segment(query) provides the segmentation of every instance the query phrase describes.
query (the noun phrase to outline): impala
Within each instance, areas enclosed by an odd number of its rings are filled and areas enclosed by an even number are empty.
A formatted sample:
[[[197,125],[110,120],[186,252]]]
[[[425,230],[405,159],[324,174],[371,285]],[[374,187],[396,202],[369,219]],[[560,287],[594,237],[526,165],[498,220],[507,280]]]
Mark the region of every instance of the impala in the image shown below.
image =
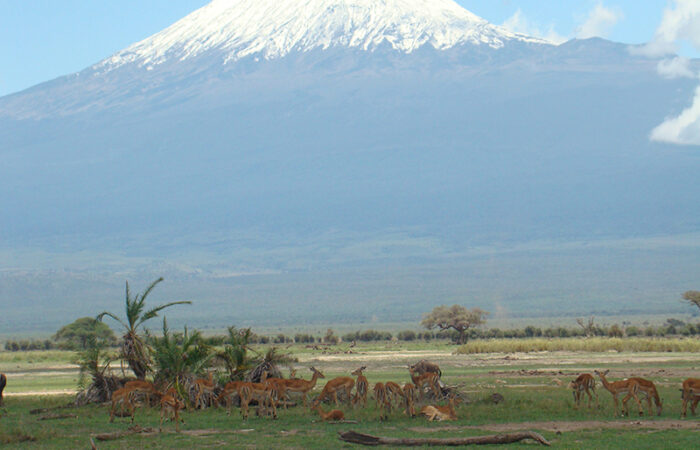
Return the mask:
[[[406,407],[405,412],[409,417],[415,417],[416,413],[414,406],[415,399],[416,395],[415,386],[411,383],[406,383],[403,387],[405,406]]]
[[[133,389],[131,388],[123,387],[112,392],[111,401],[110,422],[114,422],[114,417],[117,405],[121,405],[121,412],[123,413],[125,404],[127,406],[130,412],[131,420],[132,424],[134,422],[135,414],[135,407],[132,400],[133,394]]]
[[[273,418],[277,418],[277,412],[275,403],[272,397],[273,395],[273,388],[271,384],[244,382],[240,385],[239,394],[241,398],[241,409],[244,419],[247,419],[248,415],[248,407],[250,402],[254,399],[258,402],[258,413],[259,415],[262,408],[267,408],[267,405],[271,406]]]
[[[339,405],[337,396],[338,392],[343,391],[346,393],[349,401],[351,400],[351,392],[356,380],[350,377],[338,377],[328,381],[319,396],[315,401],[314,405],[318,405],[325,399],[330,400],[332,396],[336,406]]]
[[[268,378],[268,371],[263,371],[261,378],[261,383],[268,385],[271,390],[272,398],[276,406],[279,406],[279,402],[283,400],[284,408],[287,409],[287,404],[284,400],[286,397],[286,391],[285,382],[289,381],[281,378]]]
[[[389,381],[385,383],[385,386],[387,394],[387,398],[391,403],[395,402],[398,406],[403,402],[404,398],[404,393],[400,385],[394,382]]]
[[[312,367],[309,369],[314,373],[310,381],[302,379],[289,379],[283,381],[287,392],[298,392],[302,393],[304,407],[308,406],[307,405],[307,393],[312,390],[315,386],[317,382],[318,378],[326,378],[321,372]]]
[[[438,400],[441,396],[439,386],[439,375],[434,372],[427,372],[420,375],[417,373],[413,366],[408,366],[408,368],[412,381],[419,393],[419,396],[422,401],[424,394],[424,387],[429,387]]]
[[[231,415],[231,397],[234,393],[238,394],[240,400],[242,398],[241,391],[242,385],[246,382],[240,381],[232,381],[227,383],[222,391],[216,399],[216,404],[219,405],[223,402],[225,402],[227,409],[227,415]]]
[[[386,389],[384,383],[379,382],[374,385],[373,391],[378,411],[380,412],[380,422],[388,418],[388,415],[391,411],[391,402],[387,398],[387,394]]]
[[[692,401],[691,407],[691,411],[692,415],[695,415],[697,405],[700,400],[700,379],[694,378],[688,378],[683,382],[682,387],[682,405],[681,418],[686,416],[688,402]]]
[[[662,403],[655,385],[652,381],[637,377],[632,377],[628,379],[635,381],[638,385],[637,393],[643,393],[646,397],[649,413],[649,415],[653,415],[652,408],[652,398],[656,406],[657,414],[659,417],[662,412]]]
[[[595,394],[596,406],[598,406],[598,396],[595,390],[595,379],[591,374],[585,373],[580,375],[574,380],[570,382],[568,386],[573,390],[573,395],[576,407],[580,407],[581,402],[584,392],[588,395],[588,406],[590,409],[592,397],[590,390]]]
[[[207,379],[196,379],[193,384],[196,393],[195,408],[205,409],[206,405],[204,401],[204,395],[213,395],[216,388],[216,384],[213,380],[213,373],[209,371]],[[216,401],[216,398],[213,399]]]
[[[366,366],[362,366],[351,373],[357,377],[355,385],[356,393],[352,401],[353,407],[361,401],[363,407],[366,407],[368,390],[368,382],[367,378],[363,374],[363,372],[366,368]]]
[[[162,432],[162,426],[163,422],[166,417],[175,422],[176,432],[179,432],[179,424],[181,421],[184,425],[184,419],[180,418],[179,411],[184,409],[184,403],[179,398],[175,389],[172,388],[162,395],[160,400],[161,410],[159,432]]]
[[[313,410],[316,410],[323,421],[341,421],[345,419],[343,411],[336,409],[330,411],[326,413],[322,409],[320,405],[317,405],[312,407]]]
[[[456,414],[455,407],[456,400],[454,396],[450,396],[449,401],[447,406],[443,406],[431,405],[425,406],[421,409],[420,413],[426,416],[429,421],[439,420],[437,421],[450,420],[450,421],[458,419]]]
[[[125,383],[124,387],[132,390],[134,396],[139,395],[145,396],[146,401],[149,406],[151,406],[151,394],[159,398],[160,394],[153,383],[143,380],[133,380]]]
[[[5,374],[1,373],[0,374],[0,406],[3,406],[4,401],[3,398],[3,392],[5,387],[7,383],[7,379]]]
[[[617,414],[619,408],[618,397],[622,394],[626,394],[622,401],[623,407],[623,415],[628,414],[627,403],[630,398],[634,398],[638,405],[639,413],[641,416],[643,413],[643,409],[641,403],[636,395],[638,390],[638,384],[636,381],[627,379],[612,382],[608,382],[605,376],[610,371],[601,372],[597,370],[594,372],[600,377],[604,387],[612,394],[615,404],[615,414]]]

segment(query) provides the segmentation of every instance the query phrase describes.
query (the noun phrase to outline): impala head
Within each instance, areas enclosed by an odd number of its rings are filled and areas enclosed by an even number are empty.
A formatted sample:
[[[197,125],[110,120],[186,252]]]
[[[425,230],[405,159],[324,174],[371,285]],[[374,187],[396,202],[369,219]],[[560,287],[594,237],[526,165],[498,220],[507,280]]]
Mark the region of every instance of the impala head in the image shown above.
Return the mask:
[[[310,370],[316,375],[320,378],[325,378],[324,374],[316,369],[312,366],[311,368],[310,366]]]
[[[358,376],[362,375],[362,373],[366,368],[366,366],[363,366],[359,368],[352,372],[350,373],[353,375]]]
[[[598,371],[599,370],[594,370],[594,373],[598,375],[600,378],[604,377],[609,373],[609,369],[602,372]]]

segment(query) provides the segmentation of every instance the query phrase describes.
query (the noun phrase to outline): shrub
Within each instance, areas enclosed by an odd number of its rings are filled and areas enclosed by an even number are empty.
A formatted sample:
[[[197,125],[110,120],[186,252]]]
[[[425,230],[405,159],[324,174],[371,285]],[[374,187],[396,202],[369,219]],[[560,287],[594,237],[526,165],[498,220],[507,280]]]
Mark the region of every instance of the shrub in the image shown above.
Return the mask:
[[[416,334],[414,331],[408,330],[403,330],[405,331],[400,331],[397,335],[397,339],[401,341],[412,341],[416,339]]]

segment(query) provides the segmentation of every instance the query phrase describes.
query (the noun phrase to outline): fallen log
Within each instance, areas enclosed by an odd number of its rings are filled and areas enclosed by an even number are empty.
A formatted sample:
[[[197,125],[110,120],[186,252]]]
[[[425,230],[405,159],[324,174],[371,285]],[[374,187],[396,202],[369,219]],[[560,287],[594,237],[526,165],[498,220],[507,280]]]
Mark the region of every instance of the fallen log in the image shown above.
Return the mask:
[[[66,409],[75,408],[75,405],[72,403],[67,403],[69,404],[57,406],[49,408],[43,408],[33,409],[28,412],[33,415],[46,413],[49,412],[62,409]]]
[[[136,425],[129,428],[128,430],[110,433],[106,433],[95,435],[95,439],[102,441],[114,440],[119,439],[123,437],[135,434],[155,434],[155,430],[149,427],[145,428]]]
[[[396,438],[380,437],[359,433],[352,431],[339,432],[339,439],[347,442],[364,445],[375,446],[381,445],[400,446],[453,446],[476,445],[503,444],[507,444],[521,441],[525,439],[531,439],[536,441],[543,445],[550,446],[551,444],[540,434],[532,431],[493,435],[471,437],[465,438]]]
[[[75,414],[51,414],[44,416],[40,417],[37,419],[38,421],[49,420],[60,419],[75,418],[79,417]]]

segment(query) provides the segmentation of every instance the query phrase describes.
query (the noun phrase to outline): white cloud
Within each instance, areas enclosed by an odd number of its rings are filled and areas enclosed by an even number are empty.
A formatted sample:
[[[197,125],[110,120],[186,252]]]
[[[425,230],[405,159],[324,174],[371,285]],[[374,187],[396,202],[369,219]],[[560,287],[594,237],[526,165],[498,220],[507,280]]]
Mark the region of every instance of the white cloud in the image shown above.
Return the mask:
[[[665,56],[671,54],[675,54],[677,50],[677,42],[680,40],[685,40],[698,49],[700,49],[700,1],[696,0],[675,0],[665,10],[661,22],[656,31],[652,41],[638,49],[634,52],[644,54],[651,57]]]
[[[557,33],[551,24],[546,31],[543,31],[539,25],[531,21],[525,17],[519,8],[513,15],[504,22],[501,26],[513,32],[519,33],[548,40],[549,41],[555,44],[559,44],[565,42],[567,38]]]
[[[678,117],[668,119],[651,131],[650,139],[654,141],[685,145],[700,145],[700,85],[695,91],[695,96],[691,106],[683,111]]]
[[[674,0],[665,10],[661,22],[656,31],[653,40],[648,44],[636,50],[635,53],[640,53],[652,57],[668,56],[676,53],[679,41],[686,41],[700,51],[700,0]],[[669,118],[652,130],[650,139],[654,141],[685,145],[700,145],[700,86],[697,86],[691,106],[682,111],[678,116]],[[660,61],[657,67],[658,73],[665,77],[698,77],[698,74],[693,72],[687,59],[675,56]]]
[[[662,76],[666,78],[695,78],[696,74],[690,69],[690,61],[686,58],[678,56],[677,57],[661,60],[657,66],[657,72]]]
[[[607,37],[614,26],[618,22],[624,17],[623,13],[618,9],[608,8],[599,3],[590,11],[586,20],[576,30],[576,37],[583,39],[594,37]]]

